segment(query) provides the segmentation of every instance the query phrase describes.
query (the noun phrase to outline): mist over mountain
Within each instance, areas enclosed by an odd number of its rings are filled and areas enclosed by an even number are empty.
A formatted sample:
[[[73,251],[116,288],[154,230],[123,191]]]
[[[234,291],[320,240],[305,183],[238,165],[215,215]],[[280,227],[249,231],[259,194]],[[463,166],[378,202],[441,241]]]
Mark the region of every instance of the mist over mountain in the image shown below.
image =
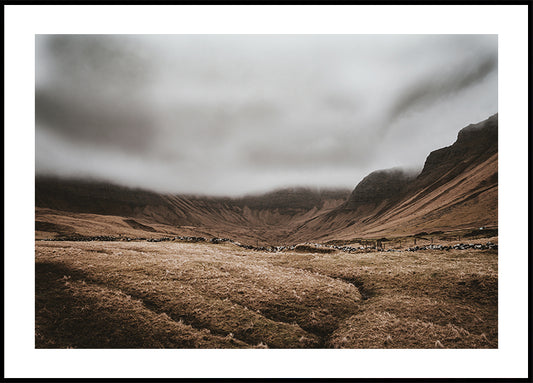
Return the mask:
[[[162,194],[140,189],[132,189],[103,182],[64,179],[38,176],[36,180],[36,214],[42,234],[65,235],[65,225],[70,228],[66,232],[76,232],[80,218],[94,220],[91,227],[83,229],[83,233],[110,231],[118,235],[130,233],[157,235],[184,233],[228,237],[250,242],[277,243],[347,239],[357,236],[376,236],[413,234],[422,231],[452,230],[485,226],[498,226],[498,118],[497,114],[479,123],[470,125],[459,131],[455,144],[430,152],[419,174],[397,168],[374,171],[357,184],[351,193],[349,189],[318,189],[299,187],[280,189],[268,193],[235,198],[193,195]]]
[[[119,185],[172,194],[195,194],[236,197],[296,186],[350,189],[373,170],[395,167],[420,169],[428,152],[453,142],[458,128],[483,119],[498,111],[498,41],[495,35],[37,35],[35,88],[36,128],[36,174],[72,178],[92,178]]]
[[[417,176],[398,169],[375,171],[359,183],[346,202],[325,215],[308,222],[295,233],[293,237],[316,238],[318,232],[320,238],[346,238],[355,234],[368,236],[412,234],[422,231],[445,231],[486,226],[497,226],[498,218],[498,115],[496,114],[478,124],[472,124],[459,131],[456,142],[451,145],[431,152],[426,160],[422,171]]]

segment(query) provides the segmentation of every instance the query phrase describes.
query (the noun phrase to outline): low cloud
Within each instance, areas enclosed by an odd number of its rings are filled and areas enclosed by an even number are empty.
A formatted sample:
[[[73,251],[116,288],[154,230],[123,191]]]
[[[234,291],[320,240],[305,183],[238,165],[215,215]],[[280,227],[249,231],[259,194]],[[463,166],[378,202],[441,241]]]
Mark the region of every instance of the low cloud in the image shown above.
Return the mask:
[[[127,185],[167,192],[236,195],[266,191],[284,186],[353,187],[367,174],[377,169],[393,167],[420,168],[429,151],[451,144],[461,127],[482,120],[497,112],[497,36],[489,35],[377,35],[145,35],[39,35],[36,39],[36,173],[98,178]]]
[[[476,59],[467,62],[457,63],[451,70],[442,68],[438,68],[426,78],[419,79],[413,84],[405,89],[399,96],[389,113],[389,121],[393,121],[404,114],[410,112],[414,112],[422,110],[429,105],[439,101],[446,97],[451,97],[465,89],[481,81],[489,74],[497,69],[497,54],[492,54],[486,57],[476,57]]]

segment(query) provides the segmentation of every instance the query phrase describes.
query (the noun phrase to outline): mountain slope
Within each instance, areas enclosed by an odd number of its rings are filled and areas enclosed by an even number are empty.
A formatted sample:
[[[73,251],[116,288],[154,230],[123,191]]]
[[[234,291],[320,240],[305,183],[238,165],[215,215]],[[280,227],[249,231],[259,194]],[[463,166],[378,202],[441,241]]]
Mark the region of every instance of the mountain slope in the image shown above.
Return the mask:
[[[281,244],[361,237],[377,237],[415,234],[424,231],[447,231],[484,226],[498,226],[498,118],[497,114],[482,122],[462,129],[453,145],[433,151],[427,158],[422,171],[417,176],[398,169],[381,170],[371,173],[360,182],[351,193],[347,190],[314,190],[306,188],[284,189],[261,195],[230,198],[159,194],[139,189],[131,189],[99,182],[64,180],[42,177],[36,178],[36,228],[38,236],[70,235],[74,233],[89,235],[121,234],[125,235],[150,236],[176,234],[230,237],[245,242],[261,244]]]
[[[233,198],[174,195],[165,195],[138,189],[132,189],[100,182],[77,180],[65,180],[39,176],[36,180],[36,212],[37,230],[47,233],[72,234],[82,221],[91,221],[95,231],[90,230],[88,225],[83,225],[83,235],[117,235],[121,233],[141,236],[154,233],[217,236],[236,238],[256,243],[276,243],[286,236],[293,226],[299,224],[316,215],[329,211],[346,201],[349,195],[349,190],[314,190],[306,188],[293,188],[279,190],[262,195]]]
[[[470,125],[460,131],[456,141],[453,145],[433,151],[427,158],[421,173],[415,177],[396,169],[377,171],[364,178],[357,186],[346,203],[331,211],[308,221],[292,232],[290,237],[320,240],[371,236],[413,234],[422,231],[446,231],[464,228],[474,228],[482,226],[497,226],[498,166],[498,118],[497,114],[475,125]]]

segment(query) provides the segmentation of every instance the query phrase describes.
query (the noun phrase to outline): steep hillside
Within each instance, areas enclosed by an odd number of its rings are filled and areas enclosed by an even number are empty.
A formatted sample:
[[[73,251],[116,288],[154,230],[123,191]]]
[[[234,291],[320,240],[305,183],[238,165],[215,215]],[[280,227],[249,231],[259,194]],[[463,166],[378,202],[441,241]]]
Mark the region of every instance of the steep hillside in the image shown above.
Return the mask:
[[[239,198],[163,195],[148,191],[123,187],[100,182],[39,177],[36,180],[36,229],[41,236],[48,237],[52,234],[71,235],[75,233],[86,235],[115,235],[152,236],[173,234],[229,237],[256,243],[277,243],[288,234],[291,228],[319,214],[329,211],[345,202],[349,195],[349,190],[316,190],[305,188],[292,188],[279,190],[262,195],[248,196]]]
[[[112,235],[161,236],[171,234],[229,237],[249,243],[266,244],[281,244],[339,239],[409,235],[424,231],[448,231],[498,225],[498,116],[494,115],[483,122],[468,126],[460,131],[454,144],[430,153],[420,174],[416,175],[397,169],[375,171],[363,179],[350,194],[349,190],[314,190],[306,188],[290,188],[259,195],[237,198],[173,195],[166,195],[97,182],[53,179],[40,177],[36,178],[36,229],[38,237],[79,234],[86,235]]]
[[[422,171],[418,176],[413,176],[396,169],[377,171],[364,178],[357,186],[346,203],[323,215],[315,217],[293,231],[291,237],[317,240],[411,234],[423,231],[446,231],[464,228],[474,228],[482,226],[497,226],[498,164],[498,118],[497,114],[475,125],[470,125],[460,131],[456,141],[453,145],[432,152],[427,158]]]
[[[354,215],[361,216],[371,213],[376,213],[376,210],[385,210],[399,200],[404,194],[408,188],[414,177],[400,169],[378,170],[365,177],[356,187],[347,202],[341,207],[346,210],[352,210]]]

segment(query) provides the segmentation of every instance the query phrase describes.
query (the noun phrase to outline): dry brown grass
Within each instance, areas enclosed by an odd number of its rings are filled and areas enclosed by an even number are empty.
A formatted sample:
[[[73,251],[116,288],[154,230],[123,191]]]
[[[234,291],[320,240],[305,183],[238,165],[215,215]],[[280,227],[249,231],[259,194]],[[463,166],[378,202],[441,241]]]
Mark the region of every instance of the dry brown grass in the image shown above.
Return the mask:
[[[445,348],[497,348],[497,251],[485,251],[453,250],[449,251],[432,251],[354,254],[339,253],[317,256],[295,254],[273,260],[275,264],[298,267],[348,281],[359,287],[364,299],[357,313],[342,323],[326,343],[332,347],[367,348],[433,348],[438,340]]]
[[[162,348],[166,347],[185,348],[225,348],[248,347],[245,343],[231,338],[214,335],[207,329],[198,330],[180,321],[175,321],[164,312],[160,313],[148,309],[141,300],[132,297],[119,290],[102,286],[79,279],[80,275],[53,263],[37,263],[37,271],[39,277],[37,287],[38,291],[36,305],[37,310],[36,325],[36,348]],[[61,274],[65,274],[60,279],[56,278]]]
[[[293,252],[273,253],[250,251],[227,244],[206,244],[126,242],[36,242],[36,347],[169,347],[202,348],[257,347],[288,348],[338,347],[355,348],[430,348],[437,347],[468,348],[497,347],[497,251],[438,251],[352,254],[340,252],[326,254]]]

